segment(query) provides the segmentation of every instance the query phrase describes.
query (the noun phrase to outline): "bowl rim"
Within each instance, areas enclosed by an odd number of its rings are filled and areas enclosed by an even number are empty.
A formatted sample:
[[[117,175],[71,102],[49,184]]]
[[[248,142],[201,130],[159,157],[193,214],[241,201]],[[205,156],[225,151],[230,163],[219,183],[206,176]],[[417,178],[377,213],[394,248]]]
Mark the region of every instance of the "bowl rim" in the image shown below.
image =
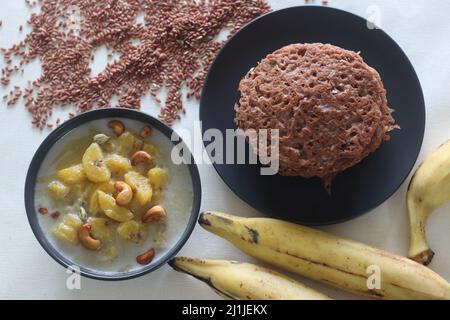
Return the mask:
[[[160,268],[180,251],[187,241],[195,228],[200,210],[202,194],[201,181],[199,171],[193,155],[190,149],[180,137],[178,143],[172,141],[171,136],[175,131],[159,120],[145,113],[135,110],[120,108],[103,108],[82,113],[70,119],[62,124],[49,134],[39,146],[32,159],[28,169],[25,182],[24,195],[25,207],[28,221],[35,236],[38,241],[43,248],[52,258],[66,269],[75,266],[79,269],[81,275],[91,279],[112,281],[127,280],[132,279],[147,274]],[[92,121],[109,118],[114,119],[126,119],[138,121],[149,125],[170,139],[172,144],[181,144],[185,150],[189,151],[191,158],[188,166],[193,188],[193,203],[189,218],[182,234],[175,244],[161,257],[156,262],[133,271],[119,272],[112,274],[106,271],[104,272],[90,269],[76,263],[59,252],[47,238],[46,234],[39,225],[39,215],[35,206],[35,190],[36,182],[41,165],[48,153],[59,140],[74,130]]]

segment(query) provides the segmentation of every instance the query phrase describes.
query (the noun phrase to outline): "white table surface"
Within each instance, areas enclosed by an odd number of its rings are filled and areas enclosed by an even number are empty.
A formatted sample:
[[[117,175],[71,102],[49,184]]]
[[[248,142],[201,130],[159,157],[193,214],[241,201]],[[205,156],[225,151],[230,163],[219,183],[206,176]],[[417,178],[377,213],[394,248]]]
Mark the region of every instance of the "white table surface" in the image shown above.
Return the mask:
[[[54,261],[41,247],[32,233],[25,214],[23,195],[25,175],[33,154],[49,131],[41,132],[31,127],[29,115],[21,104],[10,110],[1,101],[0,115],[0,298],[51,299],[110,299],[114,298],[145,299],[217,299],[216,294],[200,282],[188,276],[173,271],[168,265],[151,274],[125,282],[103,282],[82,278],[81,290],[66,290],[66,270]],[[330,5],[364,16],[370,5],[376,5],[381,11],[381,25],[403,48],[413,63],[423,86],[427,109],[427,128],[420,159],[450,137],[450,37],[450,2],[439,0],[426,1],[412,0],[391,1],[331,0]],[[358,240],[400,254],[406,254],[408,245],[407,218],[404,201],[407,182],[391,198],[372,212],[350,222],[324,228],[331,232]],[[221,210],[239,215],[256,216],[260,214],[234,195],[221,180],[211,165],[200,165],[200,171],[203,187],[202,210]],[[450,281],[450,253],[448,249],[450,242],[450,204],[437,211],[429,220],[428,237],[436,255],[431,267]],[[253,261],[225,241],[197,227],[180,254],[188,256]],[[22,1],[0,0],[0,20],[4,20],[0,32],[0,47],[7,47],[22,37],[18,30],[19,25],[24,24],[30,13]],[[336,298],[345,299],[357,297],[305,279],[299,279]],[[198,119],[198,103],[191,103],[188,107],[188,115],[175,128],[191,128],[194,120]],[[303,4],[303,0],[271,0],[274,10],[298,4]],[[26,69],[26,77],[34,79],[39,73],[38,63]],[[147,104],[143,110],[153,115],[158,114],[157,106]],[[0,87],[0,97],[4,94]]]

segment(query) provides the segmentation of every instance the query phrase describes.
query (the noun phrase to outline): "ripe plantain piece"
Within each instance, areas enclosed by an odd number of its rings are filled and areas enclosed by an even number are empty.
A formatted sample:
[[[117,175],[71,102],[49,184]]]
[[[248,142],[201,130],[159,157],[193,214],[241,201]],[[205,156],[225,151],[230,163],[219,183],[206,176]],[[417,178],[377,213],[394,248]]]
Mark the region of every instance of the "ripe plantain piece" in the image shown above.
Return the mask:
[[[103,151],[97,143],[92,143],[86,150],[82,158],[82,166],[84,170],[84,173],[91,182],[97,183],[104,182],[110,180],[111,176],[111,172],[105,164]]]
[[[233,261],[217,260],[206,260],[181,257],[176,257],[169,262],[170,266],[178,271],[186,273],[206,283],[220,295],[226,298],[238,300],[329,300],[330,298],[304,285],[277,272],[251,264]]]
[[[446,203],[450,201],[450,139],[426,158],[416,171],[410,183],[407,194],[407,206],[410,224],[410,244],[408,256],[412,259],[427,266],[432,261],[434,254],[429,245],[426,239],[425,229],[428,218],[434,211]]]
[[[216,212],[205,212],[200,215],[199,222],[202,227],[211,232],[224,238],[249,255],[268,263],[284,269],[334,286],[353,293],[379,299],[450,299],[450,284],[430,269],[407,258],[395,255],[351,240],[338,237],[321,231],[274,219],[260,218],[244,218]],[[373,284],[370,271],[379,267],[380,275],[380,289],[369,288],[368,284]]]

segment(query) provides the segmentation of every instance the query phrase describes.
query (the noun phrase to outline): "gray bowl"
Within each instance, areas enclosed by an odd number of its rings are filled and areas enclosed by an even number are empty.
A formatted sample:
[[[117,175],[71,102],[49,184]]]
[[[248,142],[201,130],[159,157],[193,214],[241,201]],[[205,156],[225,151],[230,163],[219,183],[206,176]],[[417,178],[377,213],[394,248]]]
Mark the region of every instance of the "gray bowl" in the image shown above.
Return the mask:
[[[191,159],[190,164],[187,164],[193,187],[193,199],[192,210],[189,218],[184,230],[176,243],[171,247],[161,256],[152,263],[137,270],[121,272],[103,272],[84,267],[72,261],[57,250],[49,240],[39,224],[39,214],[35,206],[35,193],[38,174],[41,166],[46,156],[56,143],[71,131],[95,120],[110,118],[139,121],[150,126],[155,130],[159,131],[170,140],[173,132],[171,128],[167,126],[160,121],[144,113],[127,109],[116,108],[112,109],[104,109],[87,112],[73,118],[64,123],[52,132],[39,147],[32,160],[27,173],[25,188],[25,205],[27,216],[33,232],[41,245],[50,256],[65,268],[76,265],[78,266],[82,275],[91,278],[101,280],[125,280],[135,278],[156,270],[167,262],[178,253],[190,236],[196,224],[201,204],[201,182],[197,166],[192,154],[188,155]],[[179,143],[183,144],[183,150],[189,150],[181,139]]]

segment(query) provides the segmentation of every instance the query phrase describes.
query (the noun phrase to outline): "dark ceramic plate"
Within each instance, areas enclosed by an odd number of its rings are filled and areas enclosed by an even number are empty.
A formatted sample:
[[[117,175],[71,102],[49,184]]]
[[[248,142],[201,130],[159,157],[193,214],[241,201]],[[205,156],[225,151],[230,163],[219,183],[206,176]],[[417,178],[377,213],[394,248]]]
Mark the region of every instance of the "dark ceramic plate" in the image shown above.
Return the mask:
[[[294,43],[330,43],[350,50],[359,51],[366,62],[380,73],[388,94],[389,105],[396,110],[394,116],[402,129],[392,132],[391,141],[383,143],[380,149],[356,166],[338,175],[333,184],[331,197],[324,189],[318,179],[305,179],[300,177],[260,176],[260,165],[215,164],[216,170],[229,187],[242,199],[252,206],[270,216],[308,225],[323,225],[341,222],[354,218],[377,207],[392,195],[402,184],[414,166],[422,145],[425,125],[425,110],[423,94],[418,78],[408,58],[394,40],[381,30],[368,28],[366,20],[358,16],[336,9],[312,6],[300,6],[286,9],[270,13],[252,22],[236,34],[223,48],[211,68],[202,94],[200,116],[204,131],[213,127],[223,132],[227,129],[235,129],[234,119],[235,113],[233,107],[239,98],[238,85],[243,76],[263,58],[268,54],[286,45]]]
[[[34,233],[37,239],[48,254],[64,267],[73,266],[77,264],[72,261],[56,249],[47,238],[39,223],[38,213],[35,206],[35,196],[36,180],[41,166],[46,156],[57,142],[73,130],[84,126],[93,121],[108,118],[127,120],[125,119],[134,120],[148,125],[154,129],[159,131],[170,140],[172,135],[173,130],[162,123],[158,120],[146,114],[136,111],[124,109],[103,109],[84,113],[66,122],[56,129],[46,138],[37,151],[30,165],[26,179],[25,190],[25,206],[29,222]],[[88,277],[101,280],[124,280],[134,278],[150,272],[160,267],[177,254],[177,253],[187,241],[195,226],[197,218],[199,213],[201,201],[201,183],[198,170],[192,155],[191,161],[188,165],[189,172],[192,182],[192,188],[193,196],[192,209],[186,225],[179,236],[178,241],[161,256],[157,256],[151,264],[135,270],[127,272],[104,272],[96,270],[79,265],[81,274]],[[178,142],[183,144],[183,150],[187,152],[190,149],[182,142]],[[189,155],[184,159],[189,159]]]

